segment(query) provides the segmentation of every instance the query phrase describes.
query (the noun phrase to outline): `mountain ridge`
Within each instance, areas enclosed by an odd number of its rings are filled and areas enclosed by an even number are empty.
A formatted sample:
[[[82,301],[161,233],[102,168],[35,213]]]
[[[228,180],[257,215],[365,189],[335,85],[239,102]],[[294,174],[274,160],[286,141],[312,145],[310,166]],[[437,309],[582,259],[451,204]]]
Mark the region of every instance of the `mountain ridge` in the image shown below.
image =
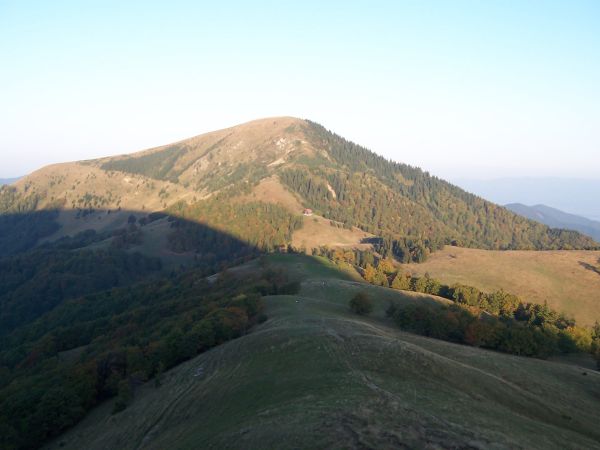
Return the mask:
[[[530,206],[519,203],[512,203],[504,206],[508,209],[527,218],[540,222],[548,226],[557,228],[572,229],[580,232],[591,237],[600,243],[600,222],[581,216],[565,212],[561,210],[542,204],[538,204]]]
[[[23,177],[14,177],[10,178],[0,178],[0,186],[5,185],[9,185],[14,183],[18,181],[18,180]]]
[[[543,204],[550,205],[560,210],[565,211],[594,220],[600,220],[600,206],[597,201],[595,193],[600,192],[600,179],[584,178],[539,176],[533,177],[511,177],[491,179],[477,179],[474,174],[473,178],[452,178],[452,182],[464,189],[486,198],[498,204],[521,203],[527,205]]]
[[[257,120],[131,154],[46,166],[2,190],[6,212],[11,200],[34,210],[56,208],[60,210],[60,230],[51,239],[89,228],[107,228],[123,208],[142,212],[163,211],[227,228],[228,224],[216,218],[224,204],[229,205],[231,218],[239,216],[240,198],[252,198],[262,180],[272,178],[277,189],[289,192],[303,208],[311,208],[318,215],[341,224],[350,230],[357,228],[380,239],[375,242],[379,251],[403,261],[421,260],[444,244],[449,244],[488,249],[550,249],[595,248],[599,244],[575,232],[548,228],[535,222],[524,219],[501,207],[473,195],[418,168],[388,160],[363,147],[346,140],[311,121],[284,116]],[[262,210],[259,221],[273,222],[284,213],[260,205],[271,203],[293,215],[300,216],[302,212],[278,201],[281,195],[264,196],[251,206]],[[272,247],[289,244],[282,236],[295,232],[282,230],[267,245]],[[238,238],[257,240],[241,230]],[[81,216],[95,219],[82,225]],[[326,240],[311,245],[329,245]]]

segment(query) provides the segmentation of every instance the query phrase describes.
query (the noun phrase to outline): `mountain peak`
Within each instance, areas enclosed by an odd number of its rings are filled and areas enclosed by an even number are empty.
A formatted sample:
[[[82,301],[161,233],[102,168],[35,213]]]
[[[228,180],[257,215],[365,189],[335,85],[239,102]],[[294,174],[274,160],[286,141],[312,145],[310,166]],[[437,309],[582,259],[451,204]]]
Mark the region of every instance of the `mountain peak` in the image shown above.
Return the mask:
[[[208,207],[201,202],[217,198],[220,208],[227,203],[234,209],[244,203],[277,203],[293,215],[300,215],[303,208],[310,208],[319,216],[352,230],[356,228],[385,240],[385,245],[394,247],[400,258],[421,259],[444,243],[474,247],[500,249],[583,248],[594,247],[596,243],[578,235],[548,228],[515,215],[505,209],[469,194],[416,168],[393,162],[326,130],[316,123],[292,117],[272,117],[256,120],[132,154],[46,167],[15,184],[21,197],[36,196],[26,202],[39,208],[60,206],[64,211],[98,211],[97,224],[103,224],[108,214],[120,208],[152,212],[160,210],[197,215],[198,209]],[[333,238],[312,244],[319,245],[339,243],[339,232]],[[210,220],[209,213],[197,219]],[[80,227],[92,225],[79,222]],[[390,247],[380,251],[392,252]]]

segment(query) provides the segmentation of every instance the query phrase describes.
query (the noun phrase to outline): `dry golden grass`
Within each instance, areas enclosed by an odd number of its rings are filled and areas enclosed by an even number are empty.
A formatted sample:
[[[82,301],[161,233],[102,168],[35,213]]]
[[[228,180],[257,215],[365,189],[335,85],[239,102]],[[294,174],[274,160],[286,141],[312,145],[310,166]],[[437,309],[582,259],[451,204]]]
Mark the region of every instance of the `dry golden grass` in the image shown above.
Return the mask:
[[[277,176],[271,176],[260,181],[258,185],[254,187],[250,194],[238,197],[236,200],[242,202],[246,202],[259,201],[269,203],[275,203],[281,205],[293,214],[302,214],[304,208],[299,199],[282,185]]]
[[[600,251],[490,251],[447,246],[444,250],[433,254],[425,264],[403,266],[405,269],[421,276],[427,272],[433,277],[447,284],[462,283],[474,286],[485,291],[502,289],[520,296],[525,301],[540,303],[547,301],[549,306],[573,316],[579,324],[592,325],[596,320],[600,321],[600,274],[590,268],[599,266]]]
[[[196,196],[194,192],[181,185],[137,175],[102,170],[92,165],[81,163],[65,163],[47,166],[31,174],[15,183],[15,187],[23,193],[38,192],[42,198],[38,208],[60,208],[58,221],[61,227],[57,232],[47,237],[42,241],[51,241],[67,235],[73,235],[85,230],[92,229],[98,231],[114,229],[126,225],[128,216],[135,211],[139,216],[155,211],[164,209],[166,206],[179,200],[189,200]],[[80,202],[88,194],[103,200],[86,205]],[[77,216],[78,208],[83,209],[93,207],[94,212],[85,216]]]
[[[276,166],[285,162],[290,155],[298,153],[311,154],[315,151],[305,140],[303,129],[306,125],[303,120],[290,117],[276,117],[257,120],[232,127],[207,133],[171,144],[135,153],[134,157],[157,152],[174,146],[188,150],[176,160],[174,168],[180,171],[179,182],[185,185],[194,185],[200,180],[216,176],[224,176],[234,171],[239,164],[250,163],[257,163],[267,167]],[[94,161],[98,165],[109,160],[119,159],[119,157],[110,157]],[[213,191],[207,190],[200,195],[208,195]]]
[[[84,206],[77,201],[88,193],[107,199],[106,204],[94,208],[98,210],[116,209],[120,207],[125,210],[150,212],[163,209],[166,203],[170,204],[178,200],[192,199],[195,193],[181,185],[149,178],[144,176],[113,171],[106,171],[91,165],[76,162],[50,165],[39,170],[18,181],[14,186],[19,190],[25,192],[35,191],[44,195],[43,202],[37,207],[41,208],[53,205],[56,201],[64,202],[63,209],[73,209],[73,201],[76,208]],[[165,193],[161,199],[159,194],[162,189]]]
[[[331,226],[330,220],[317,215],[304,217],[304,224],[302,228],[294,233],[292,243],[295,247],[304,247],[309,249],[325,245],[332,247],[371,248],[371,244],[361,244],[361,240],[372,235],[356,228],[350,230],[335,226]]]

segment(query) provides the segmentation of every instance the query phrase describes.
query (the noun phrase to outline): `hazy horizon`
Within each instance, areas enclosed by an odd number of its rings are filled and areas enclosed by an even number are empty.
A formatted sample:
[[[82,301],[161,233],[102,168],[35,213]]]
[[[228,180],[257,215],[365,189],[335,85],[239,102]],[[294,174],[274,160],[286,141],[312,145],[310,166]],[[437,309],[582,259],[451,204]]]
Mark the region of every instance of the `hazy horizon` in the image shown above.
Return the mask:
[[[286,4],[228,2],[210,5],[176,1],[163,6],[133,3],[109,2],[87,6],[69,2],[1,2],[0,7],[0,54],[4,69],[0,74],[0,177],[20,176],[48,163],[84,159],[138,151],[262,117],[289,115],[314,120],[341,135],[391,159],[416,166],[444,178],[518,176],[594,177],[600,170],[600,85],[600,58],[600,4],[594,1],[473,3],[469,2],[374,2],[367,6],[345,2]]]
[[[592,220],[600,221],[600,204],[597,200],[597,196],[600,191],[600,179],[596,178],[522,177],[504,177],[494,179],[454,178],[449,181],[466,190],[493,202],[498,204],[505,205],[511,203],[520,203],[530,206],[541,204],[569,213],[585,217]]]

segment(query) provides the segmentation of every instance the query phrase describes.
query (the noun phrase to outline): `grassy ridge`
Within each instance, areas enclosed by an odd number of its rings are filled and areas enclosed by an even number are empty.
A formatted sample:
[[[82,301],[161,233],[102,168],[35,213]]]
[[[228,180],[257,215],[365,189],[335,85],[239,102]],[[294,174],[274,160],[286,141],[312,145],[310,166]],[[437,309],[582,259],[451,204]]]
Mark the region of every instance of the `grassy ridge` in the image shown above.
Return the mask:
[[[600,374],[579,367],[499,354],[402,333],[385,321],[384,312],[389,296],[401,302],[443,301],[432,297],[369,286],[354,280],[352,273],[342,273],[322,260],[294,255],[272,255],[267,261],[302,279],[300,293],[266,297],[268,320],[249,334],[199,356],[166,373],[161,388],[146,385],[139,389],[131,406],[115,416],[110,416],[111,404],[102,405],[75,428],[57,440],[49,448],[217,448],[390,448],[423,446],[489,448],[600,448],[596,421],[600,408],[596,399],[600,394]],[[350,297],[364,289],[376,300],[376,310],[367,318],[352,315],[346,306]]]

